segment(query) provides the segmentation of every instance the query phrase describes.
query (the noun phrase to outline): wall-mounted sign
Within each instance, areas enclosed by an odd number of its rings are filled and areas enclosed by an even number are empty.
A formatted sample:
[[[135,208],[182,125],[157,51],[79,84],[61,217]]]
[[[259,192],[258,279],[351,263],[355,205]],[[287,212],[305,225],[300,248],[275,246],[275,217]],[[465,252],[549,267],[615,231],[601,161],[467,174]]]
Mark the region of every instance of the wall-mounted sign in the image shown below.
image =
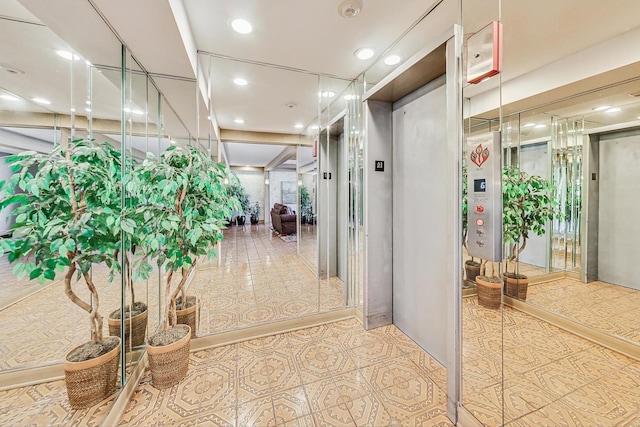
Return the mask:
[[[494,21],[468,38],[467,43],[467,82],[473,84],[478,83],[486,79],[499,73],[502,68],[502,22]]]
[[[384,171],[384,161],[375,160],[375,171]]]

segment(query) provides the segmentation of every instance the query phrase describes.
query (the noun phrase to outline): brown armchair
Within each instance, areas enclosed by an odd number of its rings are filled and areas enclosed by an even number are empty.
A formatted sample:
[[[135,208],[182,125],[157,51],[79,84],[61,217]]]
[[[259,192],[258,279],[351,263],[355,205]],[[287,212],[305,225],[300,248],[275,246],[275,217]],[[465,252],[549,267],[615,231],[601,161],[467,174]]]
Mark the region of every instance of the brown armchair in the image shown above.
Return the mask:
[[[296,234],[297,230],[297,217],[295,213],[289,213],[290,211],[288,207],[279,203],[275,203],[271,211],[271,216],[272,224],[273,228],[281,234],[285,235],[292,234]]]

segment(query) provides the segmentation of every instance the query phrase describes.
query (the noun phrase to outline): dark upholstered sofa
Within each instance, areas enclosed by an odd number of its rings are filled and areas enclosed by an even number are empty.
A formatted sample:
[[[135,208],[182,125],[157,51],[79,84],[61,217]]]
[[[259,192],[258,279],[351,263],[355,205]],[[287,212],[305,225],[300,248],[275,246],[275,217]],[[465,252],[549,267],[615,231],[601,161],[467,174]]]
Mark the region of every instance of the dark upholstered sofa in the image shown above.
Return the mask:
[[[271,211],[271,216],[272,224],[273,228],[281,234],[287,235],[290,234],[295,234],[297,230],[296,228],[297,218],[295,213],[290,213],[290,209],[285,205],[275,203]]]

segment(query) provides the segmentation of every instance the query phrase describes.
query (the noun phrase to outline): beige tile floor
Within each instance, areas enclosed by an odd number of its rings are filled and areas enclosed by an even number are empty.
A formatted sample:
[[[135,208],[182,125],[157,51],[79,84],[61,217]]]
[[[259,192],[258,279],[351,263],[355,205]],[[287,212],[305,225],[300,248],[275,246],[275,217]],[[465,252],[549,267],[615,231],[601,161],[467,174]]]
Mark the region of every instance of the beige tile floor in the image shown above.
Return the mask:
[[[344,283],[336,278],[318,280],[313,273],[298,257],[295,242],[287,243],[273,235],[266,225],[235,227],[226,230],[221,250],[221,261],[205,262],[199,267],[189,292],[202,299],[199,335],[205,335],[271,321],[332,310],[344,306]],[[61,362],[66,352],[89,339],[88,316],[66,297],[63,283],[59,280],[18,302],[0,310],[0,370],[27,368],[37,365]],[[104,267],[95,267],[93,276],[100,293],[102,315],[105,316],[120,305],[120,282],[107,283],[108,273]],[[153,331],[159,323],[158,306],[164,286],[158,287],[157,272],[148,282],[136,284],[137,299],[147,300],[149,307],[149,331]],[[16,280],[8,273],[3,276],[18,291],[22,285],[36,290],[40,285],[22,281],[15,283],[8,279]],[[85,286],[75,286],[79,294],[86,296]],[[109,333],[105,319],[104,334]]]
[[[367,331],[355,320],[348,320],[317,327],[193,353],[188,377],[179,385],[161,392],[151,386],[149,376],[145,377],[136,392],[122,420],[121,426],[154,425],[274,426],[363,426],[416,425],[424,426],[451,425],[446,416],[445,371],[441,366],[393,326]]]
[[[640,363],[587,341],[519,311],[506,307],[502,310],[491,310],[478,306],[475,296],[463,299],[463,405],[485,425],[494,426],[505,424],[511,426],[640,426]],[[501,415],[504,407],[504,421]]]
[[[568,279],[561,279],[529,286],[527,302],[538,306],[600,331],[628,340],[640,345],[640,291],[625,287],[598,281],[591,282],[586,284],[576,280]]]

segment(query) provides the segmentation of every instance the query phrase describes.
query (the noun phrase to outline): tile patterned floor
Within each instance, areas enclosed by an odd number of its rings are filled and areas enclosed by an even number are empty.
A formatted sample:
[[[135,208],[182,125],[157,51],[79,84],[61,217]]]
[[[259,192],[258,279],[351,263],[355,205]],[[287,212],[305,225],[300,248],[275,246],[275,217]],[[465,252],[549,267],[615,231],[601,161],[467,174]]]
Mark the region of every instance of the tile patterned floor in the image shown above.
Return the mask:
[[[318,280],[297,254],[296,243],[286,243],[272,234],[266,225],[233,227],[225,231],[220,261],[202,262],[188,292],[198,296],[202,302],[199,336],[275,320],[332,310],[344,306],[344,283],[336,278]],[[66,352],[88,339],[89,328],[76,326],[88,324],[86,315],[67,298],[64,292],[64,285],[61,281],[47,287],[17,303],[0,310],[0,370],[23,368],[40,364],[61,362]],[[101,297],[101,313],[105,316],[120,305],[120,282],[107,283],[107,269],[98,267],[92,272]],[[158,273],[147,282],[136,284],[136,295],[149,303],[149,331],[154,331],[159,323]],[[85,285],[76,286],[79,295],[86,295]],[[105,319],[104,334],[109,333]],[[38,287],[32,284],[20,283],[26,286]]]
[[[534,304],[552,312],[556,313],[600,331],[628,340],[640,345],[640,291],[633,289],[597,281],[591,282],[586,284],[572,279],[561,279],[529,286],[527,300],[530,304]]]
[[[440,365],[393,326],[367,331],[354,319],[193,353],[188,378],[175,388],[159,391],[152,387],[148,376],[144,378],[122,420],[122,426],[153,425],[276,426],[437,426],[451,425],[446,416],[446,373]]]
[[[540,320],[513,309],[491,310],[478,306],[475,296],[463,299],[463,404],[482,423],[489,426],[505,425],[514,426],[640,426],[640,363],[587,341]],[[504,421],[500,415],[504,407]]]

